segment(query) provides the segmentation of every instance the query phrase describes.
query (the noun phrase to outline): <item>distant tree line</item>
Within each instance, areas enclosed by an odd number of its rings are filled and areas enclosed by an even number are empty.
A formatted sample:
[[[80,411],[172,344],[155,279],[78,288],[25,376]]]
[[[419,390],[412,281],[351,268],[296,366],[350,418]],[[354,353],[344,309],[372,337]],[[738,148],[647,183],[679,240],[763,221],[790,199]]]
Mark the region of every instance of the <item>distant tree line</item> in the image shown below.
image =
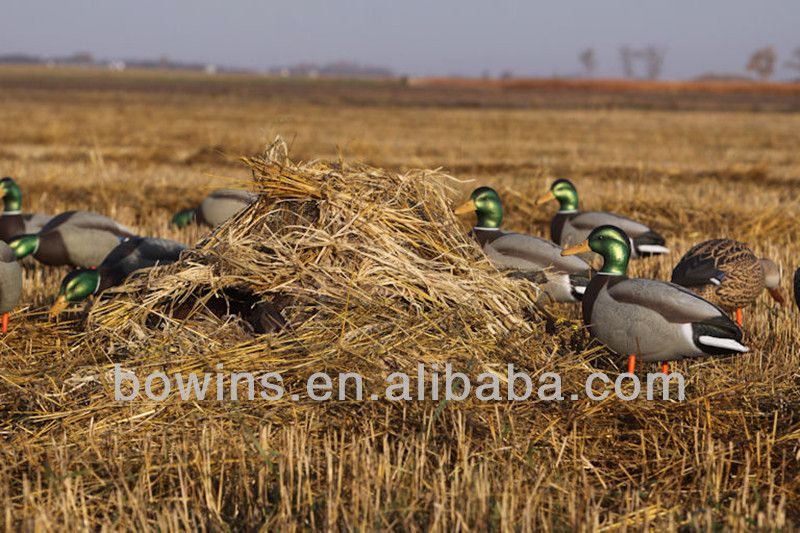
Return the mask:
[[[619,53],[624,77],[631,79],[637,78],[654,80],[660,78],[666,54],[666,49],[653,45],[637,49],[626,45],[619,49]],[[580,52],[578,58],[587,76],[592,77],[597,66],[597,54],[593,48],[586,48]]]
[[[619,48],[619,56],[624,77],[630,79],[641,79],[656,80],[661,76],[667,49],[653,45],[637,48],[626,45]],[[774,47],[768,46],[756,50],[752,53],[746,65],[746,71],[755,74],[760,80],[768,80],[773,76],[778,62],[778,56]],[[578,58],[584,70],[585,75],[592,78],[597,66],[597,56],[594,48],[587,48],[580,51]],[[792,52],[790,60],[784,63],[784,67],[796,71],[800,74],[800,46]]]

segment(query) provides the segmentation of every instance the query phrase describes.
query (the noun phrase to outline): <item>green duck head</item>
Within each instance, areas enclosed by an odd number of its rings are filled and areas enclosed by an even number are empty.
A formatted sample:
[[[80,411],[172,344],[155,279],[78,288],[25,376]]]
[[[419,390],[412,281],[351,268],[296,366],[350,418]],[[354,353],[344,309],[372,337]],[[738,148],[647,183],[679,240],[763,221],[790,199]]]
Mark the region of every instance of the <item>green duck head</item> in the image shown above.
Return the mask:
[[[579,203],[577,190],[571,181],[564,179],[557,179],[552,184],[549,190],[537,199],[537,205],[541,205],[553,200],[558,200],[560,207],[559,212],[573,212],[578,210]]]
[[[22,194],[20,188],[13,178],[9,177],[5,177],[0,180],[0,195],[2,195],[3,203],[3,213],[17,213],[21,211],[22,205]]]
[[[503,212],[502,203],[499,196],[495,190],[489,187],[481,187],[474,190],[471,195],[469,200],[454,210],[454,214],[463,214],[475,212],[477,216],[476,227],[496,229],[500,227],[503,217]]]
[[[82,301],[97,292],[100,286],[101,276],[98,270],[82,268],[74,270],[66,275],[62,281],[58,295],[50,310],[50,315],[55,316],[61,313],[70,303]]]
[[[561,252],[561,256],[567,256],[590,252],[595,252],[602,256],[604,261],[600,272],[605,274],[626,275],[630,254],[630,239],[624,231],[614,226],[605,225],[596,228],[591,232],[587,240],[580,244],[566,249]]]
[[[13,251],[17,260],[23,259],[29,255],[36,253],[39,247],[40,239],[38,235],[34,234],[27,234],[18,236],[8,242],[9,246]]]
[[[193,208],[181,210],[173,216],[171,220],[171,224],[181,228],[185,227],[194,221],[196,214],[196,210]]]

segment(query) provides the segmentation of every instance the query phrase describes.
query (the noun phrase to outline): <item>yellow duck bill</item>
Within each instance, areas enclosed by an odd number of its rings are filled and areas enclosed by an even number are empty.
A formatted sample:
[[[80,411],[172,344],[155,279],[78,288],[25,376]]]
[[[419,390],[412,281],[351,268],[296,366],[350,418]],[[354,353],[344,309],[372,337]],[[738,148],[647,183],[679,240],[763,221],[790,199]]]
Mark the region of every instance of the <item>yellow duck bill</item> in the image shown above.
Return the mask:
[[[69,305],[69,303],[64,295],[59,295],[54,302],[51,307],[49,311],[49,316],[52,318],[57,316],[61,314]]]
[[[588,242],[590,241],[586,240],[579,244],[565,249],[561,252],[561,256],[570,256],[579,254],[592,252]]]
[[[540,205],[547,203],[547,202],[556,200],[556,198],[553,192],[551,191],[547,191],[547,192],[543,194],[537,199],[536,204],[537,206]]]
[[[476,206],[474,200],[470,200],[455,208],[453,212],[457,215],[461,215],[471,213],[476,210]]]

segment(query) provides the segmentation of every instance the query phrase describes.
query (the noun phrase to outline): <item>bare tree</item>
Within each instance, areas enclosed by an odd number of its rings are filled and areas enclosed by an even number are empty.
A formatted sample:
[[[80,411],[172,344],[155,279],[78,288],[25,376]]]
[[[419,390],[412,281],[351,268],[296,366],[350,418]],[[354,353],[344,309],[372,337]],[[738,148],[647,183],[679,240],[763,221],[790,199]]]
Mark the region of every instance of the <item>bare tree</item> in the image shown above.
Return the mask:
[[[785,63],[785,67],[794,70],[798,71],[800,74],[800,46],[793,51],[791,60]]]
[[[596,67],[596,59],[595,50],[592,48],[588,48],[579,53],[579,59],[583,66],[586,73],[588,77],[592,76]]]
[[[630,47],[626,45],[620,49],[620,59],[621,59],[624,77],[629,78],[633,78],[635,74],[634,65],[635,55],[635,51]]]
[[[637,53],[638,57],[644,61],[647,80],[648,79],[654,80],[659,78],[662,70],[666,52],[665,49],[650,45]]]
[[[763,80],[768,80],[774,72],[777,59],[777,55],[775,49],[771,46],[760,48],[753,52],[746,67],[747,71],[753,72]]]

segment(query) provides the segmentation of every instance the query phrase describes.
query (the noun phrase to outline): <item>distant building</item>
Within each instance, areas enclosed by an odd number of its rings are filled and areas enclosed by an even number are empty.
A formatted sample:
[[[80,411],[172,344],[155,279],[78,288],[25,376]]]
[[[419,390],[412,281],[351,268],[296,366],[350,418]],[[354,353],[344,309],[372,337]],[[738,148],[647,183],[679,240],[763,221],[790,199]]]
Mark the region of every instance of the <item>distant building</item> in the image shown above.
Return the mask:
[[[337,62],[321,65],[309,63],[303,63],[278,67],[269,70],[270,74],[286,78],[288,77],[309,78],[357,78],[373,79],[396,78],[395,72],[387,68],[363,65],[351,62]]]

